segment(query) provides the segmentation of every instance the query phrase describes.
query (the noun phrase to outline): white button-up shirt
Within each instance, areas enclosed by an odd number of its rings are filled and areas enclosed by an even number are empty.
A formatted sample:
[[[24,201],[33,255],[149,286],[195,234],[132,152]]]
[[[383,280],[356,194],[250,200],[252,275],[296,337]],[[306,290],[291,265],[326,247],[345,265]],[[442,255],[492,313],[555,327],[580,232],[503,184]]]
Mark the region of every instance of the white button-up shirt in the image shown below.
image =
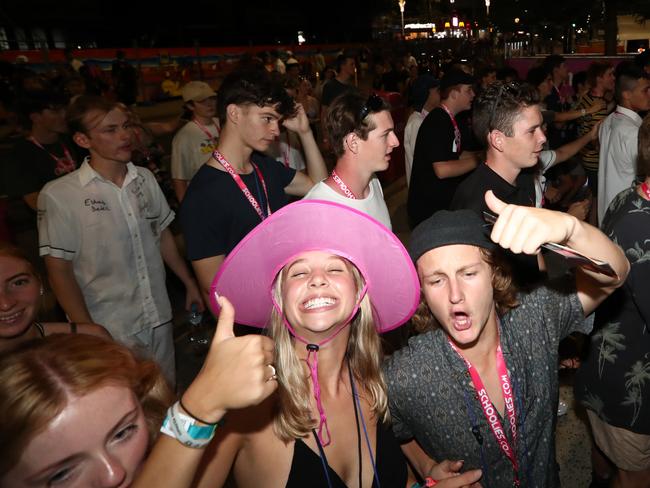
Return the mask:
[[[40,254],[72,261],[74,273],[92,318],[96,322],[105,326],[115,339],[129,344],[129,336],[168,322],[173,318],[165,283],[165,269],[160,250],[161,232],[170,224],[174,217],[152,173],[148,170],[128,163],[126,177],[121,188],[97,173],[86,160],[79,169],[47,184],[38,196],[38,219]]]
[[[636,166],[638,150],[638,132],[642,122],[641,118],[636,112],[618,105],[615,110],[604,120],[599,130],[600,149],[598,175],[598,220],[600,226],[609,205],[616,195],[633,184],[636,176]]]

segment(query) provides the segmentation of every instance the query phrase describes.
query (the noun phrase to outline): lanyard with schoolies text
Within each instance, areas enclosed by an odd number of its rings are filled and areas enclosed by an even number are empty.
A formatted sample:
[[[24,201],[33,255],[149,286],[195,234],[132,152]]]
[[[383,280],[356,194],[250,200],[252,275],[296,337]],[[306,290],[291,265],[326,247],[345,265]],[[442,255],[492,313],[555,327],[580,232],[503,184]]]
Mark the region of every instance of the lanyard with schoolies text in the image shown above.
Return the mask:
[[[441,104],[441,108],[448,114],[451,120],[452,124],[454,128],[454,139],[456,146],[457,152],[461,154],[461,134],[456,120],[454,116],[448,108],[443,104]]]
[[[357,199],[357,198],[354,194],[347,186],[335,171],[333,170],[331,174],[332,179],[338,186],[345,195],[347,197],[351,199]]]
[[[236,172],[227,160],[223,157],[219,151],[216,150],[212,153],[215,158],[231,176],[262,221],[267,217],[271,215],[271,211],[267,189],[264,178],[257,165],[256,165],[251,161],[250,163],[253,167],[261,183],[265,196],[267,209],[265,216],[260,205],[241,178]]]
[[[503,452],[513,465],[514,479],[514,485],[518,487],[520,483],[518,475],[518,463],[515,452],[508,441],[496,410],[491,401],[478,372],[474,366],[465,358],[461,355],[459,351],[452,341],[448,339],[450,345],[466,364],[478,396],[481,407],[494,436]],[[517,429],[515,409],[512,389],[508,373],[500,344],[499,343],[496,353],[496,360],[497,370],[504,398],[505,408],[512,437],[513,445],[516,445],[517,439]]]

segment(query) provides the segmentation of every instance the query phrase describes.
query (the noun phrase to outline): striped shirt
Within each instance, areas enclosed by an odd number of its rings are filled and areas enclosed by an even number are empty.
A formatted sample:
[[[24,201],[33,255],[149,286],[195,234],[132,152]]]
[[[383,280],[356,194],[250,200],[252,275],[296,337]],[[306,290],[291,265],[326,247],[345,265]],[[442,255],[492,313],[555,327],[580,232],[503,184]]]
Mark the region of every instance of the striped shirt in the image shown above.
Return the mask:
[[[580,151],[580,158],[585,169],[593,171],[598,171],[599,152],[600,148],[598,140],[587,143]],[[578,136],[581,137],[590,131],[594,126],[598,122],[605,119],[611,110],[607,106],[594,114],[584,116],[579,119],[578,128]],[[588,110],[599,100],[607,101],[602,97],[595,96],[588,92],[578,101],[577,110],[583,109]]]

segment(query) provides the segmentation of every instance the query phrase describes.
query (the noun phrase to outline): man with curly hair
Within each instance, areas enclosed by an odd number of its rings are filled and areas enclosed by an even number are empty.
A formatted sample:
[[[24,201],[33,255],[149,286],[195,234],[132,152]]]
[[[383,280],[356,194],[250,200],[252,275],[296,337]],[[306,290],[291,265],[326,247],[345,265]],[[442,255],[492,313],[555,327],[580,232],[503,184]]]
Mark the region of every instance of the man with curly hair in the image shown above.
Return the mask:
[[[500,487],[559,487],[554,432],[558,393],[557,361],[559,341],[574,330],[590,332],[592,320],[584,318],[624,281],[630,266],[622,251],[597,229],[568,214],[541,209],[507,204],[488,192],[485,197],[488,208],[498,217],[488,237],[484,221],[472,210],[439,211],[413,230],[409,251],[419,274],[423,299],[418,315],[420,322],[427,322],[431,330],[411,338],[407,346],[393,355],[384,366],[394,433],[402,443],[402,449],[421,476],[426,477],[436,463],[432,460],[463,459],[463,469],[481,468],[483,475],[481,486]],[[544,243],[565,244],[578,251],[610,263],[616,276],[608,276],[579,268],[575,275],[575,283],[543,285],[529,293],[514,294],[509,273],[501,262],[500,247],[518,253],[535,254]]]

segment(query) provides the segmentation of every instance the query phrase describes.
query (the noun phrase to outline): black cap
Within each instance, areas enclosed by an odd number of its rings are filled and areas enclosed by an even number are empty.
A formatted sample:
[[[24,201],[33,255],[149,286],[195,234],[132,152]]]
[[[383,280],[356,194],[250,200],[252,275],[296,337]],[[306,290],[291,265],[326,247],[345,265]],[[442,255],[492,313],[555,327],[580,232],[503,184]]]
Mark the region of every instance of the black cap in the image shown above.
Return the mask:
[[[435,88],[440,86],[440,81],[429,74],[424,74],[417,77],[413,83],[411,89],[411,93],[413,105],[416,110],[421,111],[429,96],[430,89]]]
[[[443,76],[441,80],[440,86],[441,92],[448,88],[455,85],[471,85],[475,83],[475,78],[471,75],[459,69],[452,69]]]
[[[474,211],[467,209],[453,211],[443,210],[437,212],[417,226],[412,233],[409,245],[409,253],[414,263],[424,254],[433,249],[449,245],[462,244],[475,246],[491,250],[496,249],[496,244],[490,238],[488,234],[489,226]]]

